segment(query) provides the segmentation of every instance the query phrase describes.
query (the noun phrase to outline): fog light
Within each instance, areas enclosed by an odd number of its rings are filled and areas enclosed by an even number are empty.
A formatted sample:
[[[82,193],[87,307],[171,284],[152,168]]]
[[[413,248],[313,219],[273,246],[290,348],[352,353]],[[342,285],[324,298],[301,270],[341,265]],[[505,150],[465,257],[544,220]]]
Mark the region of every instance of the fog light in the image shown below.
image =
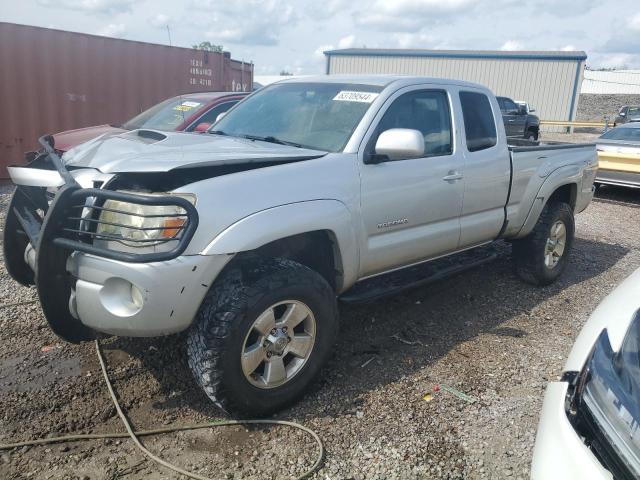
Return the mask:
[[[113,315],[121,317],[126,317],[133,316],[142,309],[144,302],[142,291],[130,282],[124,279],[116,277],[111,277],[104,282],[99,294],[102,305]]]

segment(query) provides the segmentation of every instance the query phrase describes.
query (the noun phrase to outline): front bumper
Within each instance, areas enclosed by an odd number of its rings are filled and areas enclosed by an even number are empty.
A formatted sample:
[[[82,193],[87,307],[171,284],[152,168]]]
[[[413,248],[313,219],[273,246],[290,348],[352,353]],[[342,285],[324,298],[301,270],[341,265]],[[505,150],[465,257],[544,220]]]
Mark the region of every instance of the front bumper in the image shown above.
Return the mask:
[[[227,256],[187,256],[183,254],[198,225],[198,214],[193,205],[183,198],[172,196],[148,196],[124,193],[100,188],[83,188],[66,169],[49,144],[41,139],[47,153],[39,155],[27,167],[14,167],[10,173],[17,186],[7,213],[4,234],[4,254],[6,267],[10,275],[20,283],[36,285],[43,312],[52,330],[66,341],[77,342],[94,338],[95,331],[140,336],[153,336],[182,330],[190,324],[211,281],[228,261]],[[120,237],[98,232],[97,224],[108,223],[100,214],[109,209],[104,203],[109,199],[145,205],[171,205],[180,207],[184,213],[174,214],[185,219],[181,228],[162,245],[170,248],[149,247],[147,243],[139,243],[145,248],[113,249],[108,245],[119,241]],[[58,188],[54,198],[47,187]],[[146,238],[132,242],[149,242]]]
[[[548,386],[546,391],[535,443],[531,472],[531,479],[536,480],[556,479],[571,480],[581,480],[585,479],[598,480],[612,480],[613,476],[603,466],[583,442],[568,419],[565,410],[565,402],[568,386],[568,382],[552,382]]]
[[[122,336],[140,336],[144,337],[164,335],[182,331],[190,326],[211,283],[232,257],[228,255],[194,256],[181,256],[169,261],[148,263],[127,263],[76,252],[70,256],[67,265],[69,273],[77,279],[71,293],[69,305],[70,312],[86,326],[95,331]]]

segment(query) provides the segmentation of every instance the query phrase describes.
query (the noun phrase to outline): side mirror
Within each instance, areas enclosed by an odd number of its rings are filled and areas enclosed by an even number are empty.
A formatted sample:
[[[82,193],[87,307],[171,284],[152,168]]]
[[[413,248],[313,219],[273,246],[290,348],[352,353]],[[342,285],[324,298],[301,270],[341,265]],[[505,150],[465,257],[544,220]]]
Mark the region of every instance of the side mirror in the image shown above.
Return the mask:
[[[211,123],[207,122],[201,122],[195,127],[194,132],[198,132],[200,133],[205,132],[211,127]]]
[[[418,158],[424,156],[425,147],[423,134],[418,130],[398,128],[383,131],[378,138],[375,147],[375,154],[381,156],[385,156],[392,160],[414,158]]]
[[[216,118],[216,122],[220,121],[225,115],[226,117],[227,112],[223,112],[219,114]]]
[[[625,112],[621,112],[620,111],[619,116],[623,117],[627,115],[626,114]]]

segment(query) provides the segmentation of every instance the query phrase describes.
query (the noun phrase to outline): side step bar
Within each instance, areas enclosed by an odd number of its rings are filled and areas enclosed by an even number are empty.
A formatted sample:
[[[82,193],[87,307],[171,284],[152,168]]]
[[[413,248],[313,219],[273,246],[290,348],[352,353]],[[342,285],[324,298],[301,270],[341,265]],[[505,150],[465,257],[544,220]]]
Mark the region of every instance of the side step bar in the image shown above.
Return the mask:
[[[356,304],[375,300],[432,283],[493,261],[499,256],[494,246],[482,247],[408,267],[361,281],[357,283],[350,289],[340,296],[341,302]]]

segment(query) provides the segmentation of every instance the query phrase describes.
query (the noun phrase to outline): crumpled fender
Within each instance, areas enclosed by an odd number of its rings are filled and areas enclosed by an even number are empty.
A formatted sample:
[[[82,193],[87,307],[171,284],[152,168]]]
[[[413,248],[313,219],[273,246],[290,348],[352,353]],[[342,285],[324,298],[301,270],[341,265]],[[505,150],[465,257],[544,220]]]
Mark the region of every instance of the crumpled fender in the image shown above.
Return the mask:
[[[336,245],[337,264],[342,266],[344,281],[341,290],[353,284],[357,279],[359,267],[359,249],[351,213],[343,202],[335,200],[315,200],[288,204],[271,208],[254,213],[229,226],[215,237],[202,251],[201,255],[232,254],[256,249],[268,243],[293,235],[322,230],[327,230],[333,235]]]

